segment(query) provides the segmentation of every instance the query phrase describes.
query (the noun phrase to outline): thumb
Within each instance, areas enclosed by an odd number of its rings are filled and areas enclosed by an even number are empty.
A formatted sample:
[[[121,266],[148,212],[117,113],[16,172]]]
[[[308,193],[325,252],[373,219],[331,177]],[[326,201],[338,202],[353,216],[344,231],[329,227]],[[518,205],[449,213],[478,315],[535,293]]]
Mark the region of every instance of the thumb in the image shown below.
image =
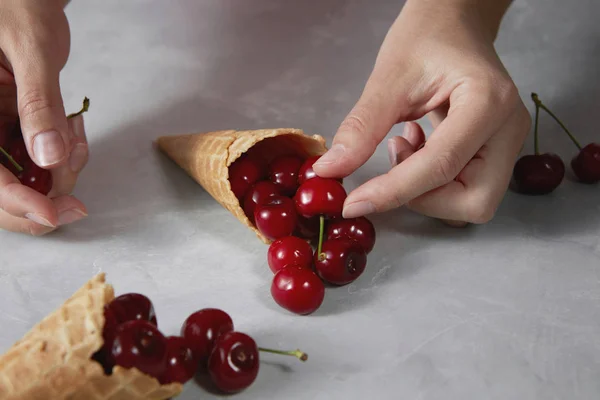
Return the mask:
[[[315,173],[322,177],[345,177],[351,174],[368,160],[374,153],[378,145],[401,117],[403,106],[400,97],[391,90],[383,85],[372,83],[368,83],[365,90],[356,104],[341,124],[333,139],[332,146],[313,166]]]
[[[53,167],[60,164],[67,159],[70,148],[67,120],[65,114],[59,83],[59,69],[50,66],[38,57],[13,64],[17,93],[18,110],[23,137],[32,160],[39,166],[44,168]]]

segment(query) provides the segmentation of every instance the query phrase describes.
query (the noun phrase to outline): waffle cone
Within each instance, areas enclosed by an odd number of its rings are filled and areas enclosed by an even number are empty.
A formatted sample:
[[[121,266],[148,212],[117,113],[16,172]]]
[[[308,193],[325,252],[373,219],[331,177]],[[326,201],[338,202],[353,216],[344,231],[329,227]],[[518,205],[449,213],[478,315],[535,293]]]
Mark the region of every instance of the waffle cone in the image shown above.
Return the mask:
[[[69,298],[61,307],[43,319],[9,349],[4,355],[0,356],[0,399],[5,400],[126,400],[162,400],[178,395],[182,389],[181,384],[160,385],[158,381],[134,368],[126,369],[116,366],[110,376],[106,375],[101,365],[91,359],[92,355],[103,346],[102,329],[104,323],[103,306],[114,298],[113,288],[105,282],[105,276],[101,273],[94,277]]]
[[[292,154],[305,158],[326,153],[325,139],[319,135],[308,136],[300,129],[282,129],[272,129],[241,131],[230,130],[169,136],[164,136],[157,139],[158,147],[198,183],[219,203],[228,210],[243,224],[253,231],[265,244],[272,242],[261,233],[246,216],[238,200],[232,191],[229,181],[229,166],[245,153],[256,155],[268,163],[275,157]]]

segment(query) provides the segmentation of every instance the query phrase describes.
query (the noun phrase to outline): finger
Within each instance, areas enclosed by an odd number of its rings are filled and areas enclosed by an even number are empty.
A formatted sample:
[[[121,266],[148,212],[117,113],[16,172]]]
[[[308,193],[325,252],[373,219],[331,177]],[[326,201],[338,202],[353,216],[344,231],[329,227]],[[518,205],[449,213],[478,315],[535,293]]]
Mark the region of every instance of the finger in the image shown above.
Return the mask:
[[[70,194],[74,188],[78,178],[79,172],[84,168],[88,161],[89,153],[83,118],[83,115],[79,115],[68,120],[69,129],[72,145],[72,150],[69,156],[69,161],[52,170],[53,180],[53,188],[49,195],[51,197]]]
[[[349,194],[346,200],[343,215],[346,219],[377,212],[383,212],[402,205],[424,193],[431,191],[453,180],[473,156],[500,126],[505,120],[505,116],[494,107],[495,96],[482,94],[478,90],[471,94],[462,89],[457,89],[451,96],[451,108],[447,118],[436,128],[423,148],[385,174],[372,179]]]
[[[58,223],[58,215],[51,200],[47,197],[26,186],[22,185],[16,177],[8,170],[4,167],[0,165],[0,209],[13,216],[28,219],[42,225],[49,227],[55,227]]]
[[[432,124],[433,128],[436,128],[447,116],[449,109],[449,103],[446,102],[439,107],[432,111],[428,114],[428,118]]]
[[[416,151],[426,140],[425,134],[420,124],[414,121],[410,121],[405,123],[404,131],[402,135],[412,146]]]
[[[521,146],[529,130],[530,122],[529,115],[525,109],[520,109],[514,115],[489,141],[478,154],[476,158],[470,161],[454,182],[427,193],[409,202],[407,206],[414,211],[432,217],[479,224],[488,222],[494,215],[503,198],[509,183],[515,161],[519,154]]]
[[[47,168],[55,166],[65,162],[70,151],[70,143],[66,118],[59,83],[59,75],[60,69],[44,56],[39,56],[45,52],[35,49],[24,49],[21,54],[9,53],[7,55],[13,67],[17,89],[17,99],[18,109],[22,131],[28,151],[32,159],[38,166]]]
[[[53,199],[54,205],[58,213],[59,226],[70,224],[78,221],[88,216],[86,208],[82,202],[73,196],[69,195],[65,195]]]
[[[405,122],[404,130],[401,137],[393,137],[388,140],[388,156],[392,167],[404,161],[418,149],[422,146],[425,141],[425,135],[421,127],[417,122]]]

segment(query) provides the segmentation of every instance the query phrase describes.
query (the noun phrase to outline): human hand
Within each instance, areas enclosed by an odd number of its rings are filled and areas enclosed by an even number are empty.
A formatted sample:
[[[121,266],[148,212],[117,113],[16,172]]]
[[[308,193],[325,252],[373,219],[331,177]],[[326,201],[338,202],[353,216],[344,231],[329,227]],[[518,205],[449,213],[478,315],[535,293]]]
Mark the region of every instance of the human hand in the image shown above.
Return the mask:
[[[493,44],[501,17],[510,2],[505,0],[496,0],[473,2],[469,0],[409,0],[386,36],[369,79],[359,100],[339,127],[330,150],[312,167],[321,177],[347,177],[366,162],[395,123],[408,121],[403,136],[390,139],[388,145],[392,167],[390,171],[368,181],[347,195],[343,217],[350,218],[385,211],[404,205],[412,210],[431,217],[458,222],[485,223],[493,217],[508,187],[514,164],[532,122],[515,86],[494,50]],[[421,126],[414,121],[426,115],[431,119],[434,130],[426,142]],[[504,2],[504,10],[497,6]]]
[[[4,166],[0,165],[0,229],[36,235],[48,233],[59,226],[79,220],[87,215],[85,206],[71,194],[79,173],[88,161],[88,150],[82,115],[66,120],[59,82],[59,75],[68,58],[70,37],[68,24],[63,8],[67,2],[62,0],[1,0],[0,9],[0,136],[5,138],[19,117],[23,139],[30,157],[40,167],[51,170],[53,178],[52,190],[45,196],[24,185]],[[4,141],[3,146],[11,146]]]

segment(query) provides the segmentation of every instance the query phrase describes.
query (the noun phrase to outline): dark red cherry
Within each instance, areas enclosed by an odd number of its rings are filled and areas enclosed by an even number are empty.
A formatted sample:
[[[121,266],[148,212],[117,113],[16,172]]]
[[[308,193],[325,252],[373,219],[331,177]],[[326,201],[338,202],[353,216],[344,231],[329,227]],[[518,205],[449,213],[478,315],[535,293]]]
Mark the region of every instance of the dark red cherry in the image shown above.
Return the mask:
[[[104,309],[104,322],[102,334],[103,342],[101,349],[96,352],[92,357],[103,366],[106,374],[110,374],[115,364],[115,362],[112,356],[112,346],[119,324],[116,318],[110,309],[105,304]]]
[[[281,194],[287,196],[293,196],[298,188],[298,173],[304,161],[300,157],[294,156],[282,156],[276,158],[270,163],[269,170],[269,178],[278,188]]]
[[[291,312],[301,315],[306,315],[314,312],[320,307],[324,299],[325,291],[324,285],[320,278],[311,270],[297,265],[291,264],[280,270],[274,275],[271,287],[271,294],[276,303],[283,308]]]
[[[344,202],[347,196],[347,194],[342,184],[334,179],[329,179],[316,177],[304,182],[299,188],[294,198],[296,209],[298,214],[306,218],[310,218],[322,215],[328,218],[336,218],[341,217]]]
[[[352,282],[358,278],[364,271],[366,266],[367,258],[366,254],[362,247],[355,241],[345,238],[324,241],[320,255],[315,252],[314,261],[316,270],[319,277],[329,283],[336,285],[344,285]]]
[[[195,360],[199,363],[201,368],[205,368],[216,339],[223,334],[234,330],[234,325],[230,316],[222,310],[214,308],[206,308],[195,312],[188,317],[184,322],[181,329],[181,336],[184,338],[187,345],[191,350]]]
[[[30,163],[27,168],[17,174],[18,178],[23,185],[29,187],[43,195],[47,195],[51,191],[53,184],[53,179],[51,171],[42,168],[33,163]]]
[[[133,320],[141,320],[148,321],[157,327],[157,320],[153,305],[149,298],[141,294],[135,293],[127,293],[114,298],[107,306],[113,314],[119,324]]]
[[[121,324],[117,329],[114,341],[112,347],[112,357],[115,361],[116,365],[126,368],[136,368],[142,372],[158,379],[164,372],[166,365],[167,345],[166,340],[156,326],[145,320],[133,320]]]
[[[229,168],[229,180],[232,191],[238,200],[241,202],[252,185],[266,177],[266,170],[263,164],[257,158],[244,155],[237,159]]]
[[[297,226],[295,233],[296,236],[306,239],[312,240],[318,238],[319,232],[319,217],[315,217],[308,219],[298,215],[298,219]]]
[[[581,149],[579,153],[572,159],[571,164],[572,169],[580,182],[592,184],[600,181],[600,144],[596,143],[590,143]]]
[[[297,225],[297,216],[293,201],[290,198],[278,195],[269,197],[264,203],[256,206],[255,211],[255,224],[257,228],[263,235],[271,240],[275,240],[279,238],[292,235]]]
[[[313,164],[322,156],[314,156],[307,159],[305,161],[302,165],[298,173],[298,184],[301,185],[306,181],[313,178],[317,176],[313,169]]]
[[[376,238],[376,231],[371,221],[365,217],[357,217],[359,218],[347,219],[340,219],[332,221],[328,224],[327,231],[327,239],[346,238],[356,241],[368,255],[371,252],[375,244]]]
[[[259,350],[255,341],[249,335],[239,332],[234,331],[225,333],[216,341],[214,349],[210,356],[208,364],[209,375],[212,381],[218,389],[225,393],[237,393],[249,387],[255,380],[258,374],[259,368]]]
[[[159,380],[161,384],[167,384],[175,382],[184,384],[191,379],[195,375],[198,368],[198,363],[194,357],[184,338],[177,336],[170,336],[166,338],[167,344],[166,369]]]
[[[255,209],[257,204],[262,204],[272,196],[279,195],[279,191],[275,184],[269,181],[259,181],[250,188],[246,195],[244,199],[243,208],[246,215],[253,224],[255,220],[254,215]]]
[[[269,247],[267,257],[269,266],[273,273],[277,273],[281,269],[290,264],[295,264],[310,269],[312,266],[313,253],[312,248],[309,243],[302,239],[294,236],[288,236],[275,240]]]
[[[529,195],[544,195],[552,192],[559,186],[563,179],[565,174],[565,167],[561,158],[557,155],[549,153],[535,155],[526,155],[522,157],[517,161],[513,170],[513,177],[517,192]]]

